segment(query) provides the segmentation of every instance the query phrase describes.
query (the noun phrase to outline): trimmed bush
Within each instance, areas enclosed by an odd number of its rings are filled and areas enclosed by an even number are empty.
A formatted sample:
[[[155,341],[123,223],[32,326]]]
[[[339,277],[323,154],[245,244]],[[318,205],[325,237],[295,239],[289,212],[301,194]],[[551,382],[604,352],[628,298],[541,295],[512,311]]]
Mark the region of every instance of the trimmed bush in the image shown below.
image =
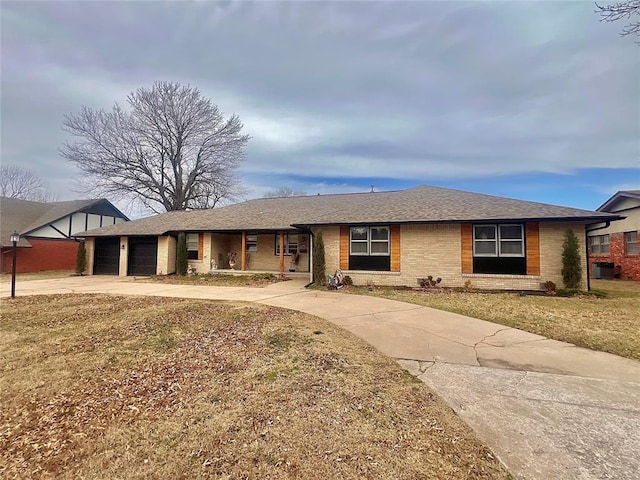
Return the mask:
[[[186,239],[186,235],[183,231],[178,235],[177,248],[176,273],[179,275],[184,276],[187,274],[188,266],[188,253]]]
[[[581,285],[582,271],[581,261],[579,253],[579,246],[578,239],[572,229],[568,229],[565,233],[562,257],[562,272],[563,282],[566,289],[579,289]]]
[[[85,242],[81,241],[78,246],[77,253],[75,269],[76,274],[83,275],[86,269],[87,264],[86,257],[86,251]]]
[[[322,232],[317,232],[314,237],[312,257],[313,259],[313,280],[318,285],[325,285],[326,283],[325,249],[322,234]]]

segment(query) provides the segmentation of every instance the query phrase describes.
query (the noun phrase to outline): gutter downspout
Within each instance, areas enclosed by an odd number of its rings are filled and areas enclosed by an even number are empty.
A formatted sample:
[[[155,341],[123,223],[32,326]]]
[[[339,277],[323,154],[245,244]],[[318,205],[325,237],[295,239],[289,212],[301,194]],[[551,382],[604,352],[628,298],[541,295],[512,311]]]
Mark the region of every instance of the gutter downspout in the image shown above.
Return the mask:
[[[604,225],[596,228],[591,229],[587,228],[590,225],[597,225],[603,222],[600,222],[586,225],[585,232],[585,246],[587,269],[587,291],[591,290],[590,280],[591,281],[590,275],[589,252],[589,246],[588,241],[589,238],[588,233],[604,229],[609,228],[611,222],[610,220],[606,220]]]

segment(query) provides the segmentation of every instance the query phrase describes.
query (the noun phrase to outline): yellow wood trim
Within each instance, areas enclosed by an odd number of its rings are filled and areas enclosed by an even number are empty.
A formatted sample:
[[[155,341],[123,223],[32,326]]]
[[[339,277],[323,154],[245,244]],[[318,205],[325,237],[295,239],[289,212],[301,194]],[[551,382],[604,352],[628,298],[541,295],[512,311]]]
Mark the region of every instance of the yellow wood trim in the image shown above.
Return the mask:
[[[401,269],[401,253],[400,230],[400,225],[390,225],[390,250],[391,255],[390,264],[391,271],[395,272],[399,272]]]
[[[349,269],[349,226],[340,226],[340,242],[339,263],[340,269],[345,270]]]
[[[527,275],[540,275],[540,250],[539,227],[539,222],[528,222],[526,225],[526,253]]]
[[[461,263],[462,273],[473,273],[473,228],[472,224],[461,224]]]

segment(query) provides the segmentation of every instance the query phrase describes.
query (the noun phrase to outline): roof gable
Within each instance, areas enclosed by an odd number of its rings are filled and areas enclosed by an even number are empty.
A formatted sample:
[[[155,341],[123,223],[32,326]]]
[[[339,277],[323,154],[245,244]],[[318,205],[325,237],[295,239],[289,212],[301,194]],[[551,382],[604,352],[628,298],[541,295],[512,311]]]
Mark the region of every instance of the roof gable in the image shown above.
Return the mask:
[[[614,212],[617,205],[621,203],[626,199],[637,200],[638,207],[640,204],[640,190],[625,190],[623,191],[619,191],[610,198],[602,205],[598,207],[597,211],[602,212]]]
[[[0,212],[1,216],[0,229],[0,238],[2,246],[11,246],[10,236],[14,231],[18,231],[22,237],[42,227],[74,213],[81,212],[93,213],[94,208],[104,212],[113,212],[101,214],[117,216],[127,220],[129,219],[106,199],[77,200],[56,202],[37,202],[5,197],[0,197]],[[29,246],[27,238],[21,238],[19,246]]]

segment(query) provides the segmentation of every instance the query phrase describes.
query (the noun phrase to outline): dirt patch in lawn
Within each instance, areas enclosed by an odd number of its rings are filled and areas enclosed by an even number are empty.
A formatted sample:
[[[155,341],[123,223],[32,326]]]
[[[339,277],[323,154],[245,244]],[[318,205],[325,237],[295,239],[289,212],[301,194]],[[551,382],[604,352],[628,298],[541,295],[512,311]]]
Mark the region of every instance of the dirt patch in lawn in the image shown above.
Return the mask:
[[[417,380],[357,338],[316,317],[268,306],[174,299],[90,295],[34,296],[3,302],[0,342],[1,395],[0,424],[0,471],[2,478],[278,478],[287,479],[336,478],[396,478],[400,479],[509,478],[505,471],[454,412]]]
[[[571,343],[583,347],[615,354],[640,361],[640,282],[594,280],[592,288],[605,296],[577,296],[569,298],[539,295],[521,295],[517,293],[489,293],[477,291],[459,291],[443,289],[399,289],[378,287],[371,290],[361,287],[352,287],[340,291],[378,296],[453,312],[524,330],[550,338]]]

